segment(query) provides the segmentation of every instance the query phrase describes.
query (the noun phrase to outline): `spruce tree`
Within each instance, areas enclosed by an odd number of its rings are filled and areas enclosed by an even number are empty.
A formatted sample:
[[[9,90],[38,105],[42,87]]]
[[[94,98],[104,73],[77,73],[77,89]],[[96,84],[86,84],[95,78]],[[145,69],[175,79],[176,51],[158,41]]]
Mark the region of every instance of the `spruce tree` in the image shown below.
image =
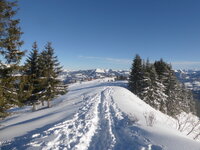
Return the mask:
[[[62,66],[61,68],[59,61],[58,63],[58,60],[56,55],[55,57],[54,50],[52,47],[50,42],[48,42],[45,47],[45,50],[41,53],[40,60],[41,66],[43,66],[43,71],[42,69],[40,73],[42,78],[43,76],[44,80],[44,88],[42,93],[43,95],[43,99],[48,102],[48,107],[51,107],[50,101],[57,95],[59,94],[63,94],[67,92],[66,87],[67,86],[63,86],[61,81],[58,78],[58,77],[62,70]]]
[[[150,88],[152,84],[151,85],[150,70],[151,65],[148,59],[145,63],[143,60],[143,70],[142,68],[143,72],[143,82],[141,94],[140,98],[146,102],[146,103],[150,104],[151,102],[150,97],[149,99],[149,94]]]
[[[132,65],[129,81],[129,87],[132,92],[138,96],[147,103],[156,109],[161,111],[162,112],[174,117],[183,111],[186,112],[191,112],[195,114],[196,113],[195,102],[192,93],[188,90],[180,83],[176,77],[174,72],[171,66],[162,60],[157,61],[153,64],[150,63],[148,59],[146,62],[144,60],[142,64],[142,62],[141,58],[137,54]]]
[[[165,62],[164,63],[163,59],[158,60],[160,61],[155,61],[154,65],[159,79],[161,82],[165,82],[167,79],[169,72],[171,69],[169,65]]]
[[[15,86],[16,88],[16,99],[18,99],[18,106],[22,106],[27,103],[27,100],[30,99],[28,98],[32,96],[32,93],[33,87],[29,85],[30,80],[29,76],[27,76],[23,75],[23,74],[24,68],[21,69],[23,69],[20,73],[22,74],[19,76],[18,77],[18,81]]]
[[[0,95],[2,96],[0,99],[1,110],[0,110],[2,115],[8,107],[9,108],[12,104],[18,104],[18,100],[16,97],[17,92],[16,87],[17,78],[16,75],[20,69],[19,64],[19,63],[21,59],[24,54],[24,52],[19,49],[23,43],[23,42],[20,38],[22,33],[20,28],[19,25],[20,20],[18,19],[13,19],[17,12],[16,9],[17,4],[18,3],[5,0],[1,0],[0,3],[0,52],[2,60],[0,62],[0,83],[1,81],[0,89]]]
[[[175,75],[174,74],[173,70],[172,69],[169,73],[168,78],[168,82],[166,84],[166,94],[168,95],[167,106],[167,111],[168,115],[172,116],[176,116],[177,115],[181,112],[180,103],[180,94],[179,94],[181,91],[180,85]]]
[[[147,60],[144,72],[144,83],[145,83],[143,88],[142,97],[143,100],[153,107],[163,112],[166,112],[165,105],[167,96],[166,96],[164,92],[165,90],[164,85],[159,81],[154,65],[150,64],[149,61],[150,60]]]
[[[28,81],[26,85],[26,88],[29,90],[31,90],[31,96],[26,100],[33,105],[33,110],[36,110],[36,103],[40,98],[40,93],[42,90],[42,86],[39,71],[39,60],[38,47],[36,42],[34,42],[32,47],[32,51],[31,51],[29,56],[26,61],[25,65],[25,69],[24,74],[28,79]]]
[[[141,95],[143,83],[143,69],[142,60],[138,54],[137,54],[134,59],[133,62],[130,75],[129,78],[129,87],[130,91],[131,91],[135,94],[140,97]]]
[[[161,59],[160,61],[156,61],[154,64],[155,67],[159,76],[159,78],[161,82],[165,87],[165,93],[167,96],[166,106],[167,114],[171,116],[175,116],[183,111],[187,112],[191,112],[191,111],[195,112],[194,107],[194,101],[193,97],[188,90],[187,91],[178,80],[171,66],[171,65],[168,64]]]

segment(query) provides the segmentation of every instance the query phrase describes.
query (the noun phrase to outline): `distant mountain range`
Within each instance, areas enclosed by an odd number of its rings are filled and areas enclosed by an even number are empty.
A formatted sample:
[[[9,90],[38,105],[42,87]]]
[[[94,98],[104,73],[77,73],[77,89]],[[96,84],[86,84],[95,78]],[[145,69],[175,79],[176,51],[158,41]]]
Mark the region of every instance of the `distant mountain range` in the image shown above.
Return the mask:
[[[176,75],[179,80],[183,83],[184,83],[187,88],[193,91],[194,94],[196,98],[200,100],[200,70],[175,70]]]
[[[117,77],[122,76],[128,78],[129,74],[129,70],[121,70],[103,69],[91,69],[89,70],[84,70],[72,71],[68,71],[66,70],[61,73],[60,78],[60,79],[66,83],[73,83],[78,81],[82,81],[96,79],[107,77]],[[175,70],[175,73],[177,77],[181,82],[185,84],[185,85],[188,89],[192,90],[195,95],[195,97],[199,99],[200,101],[200,70]]]
[[[71,71],[63,71],[60,76],[60,79],[66,83],[73,83],[78,81],[82,81],[96,79],[108,77],[115,77],[119,76],[128,77],[129,75],[129,70],[120,70],[104,69],[90,69],[92,70],[87,70]]]

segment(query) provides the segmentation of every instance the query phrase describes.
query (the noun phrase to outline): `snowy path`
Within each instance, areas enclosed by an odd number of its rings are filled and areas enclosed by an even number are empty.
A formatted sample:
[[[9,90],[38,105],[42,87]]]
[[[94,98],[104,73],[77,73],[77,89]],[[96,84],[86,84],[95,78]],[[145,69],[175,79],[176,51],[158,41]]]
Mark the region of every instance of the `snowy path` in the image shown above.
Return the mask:
[[[98,121],[98,107],[100,100],[99,101],[100,98],[98,94],[93,95],[90,99],[90,97],[84,98],[85,103],[84,104],[74,116],[73,118],[64,122],[58,124],[44,132],[35,136],[33,135],[36,138],[34,143],[31,143],[32,146],[36,145],[36,147],[38,146],[42,146],[44,150],[47,149],[87,149],[91,140],[91,138],[93,135],[97,127]],[[48,136],[53,136],[53,140],[49,140],[48,142],[42,142],[41,144],[41,138],[50,137]]]
[[[2,144],[1,149],[16,149],[21,150],[25,149],[34,150],[167,150],[168,148],[163,143],[152,141],[151,134],[131,119],[130,116],[119,108],[119,103],[122,109],[124,98],[128,99],[129,93],[125,96],[123,92],[126,89],[111,85],[110,83],[104,82],[99,82],[100,80],[95,82],[96,83],[75,85],[70,87],[70,92],[62,98],[58,100],[59,102],[51,108],[33,113],[27,113],[27,115],[20,115],[15,118],[7,119],[3,123],[8,126],[6,129],[0,128],[0,140]],[[150,107],[137,100],[134,103],[131,99],[133,110],[126,106],[125,108],[132,110],[137,114],[138,110]],[[28,128],[26,132],[20,129],[23,133],[19,134],[16,130],[20,122],[28,122],[32,126],[32,130]],[[9,136],[14,138],[6,138],[1,135],[5,135],[9,130],[15,132],[9,135]],[[43,123],[40,118],[44,114],[43,120],[48,120]],[[29,118],[33,116],[37,119],[33,121]],[[118,96],[120,100],[120,103],[116,101]],[[49,116],[50,112],[54,115]],[[51,122],[46,125],[47,121]],[[126,105],[130,105],[126,101]],[[1,140],[3,139],[10,139],[8,140]],[[118,82],[116,85],[120,85]],[[183,149],[178,147],[177,149]],[[17,119],[18,117],[22,120]],[[180,142],[182,142],[181,138]],[[195,146],[194,148],[199,146]]]
[[[131,134],[131,129],[128,127],[133,125],[133,122],[128,119],[117,107],[113,100],[111,95],[112,91],[112,87],[107,87],[94,95],[87,97],[83,97],[84,104],[74,116],[72,119],[63,122],[55,125],[42,133],[34,134],[32,140],[29,144],[32,148],[45,150],[48,149],[60,150],[64,149],[69,150],[103,150],[122,149],[126,146],[129,146],[125,149],[149,149],[149,141],[141,136],[141,138],[134,129]],[[44,138],[48,138],[48,142],[45,142]],[[139,140],[134,139],[133,136],[139,138]]]

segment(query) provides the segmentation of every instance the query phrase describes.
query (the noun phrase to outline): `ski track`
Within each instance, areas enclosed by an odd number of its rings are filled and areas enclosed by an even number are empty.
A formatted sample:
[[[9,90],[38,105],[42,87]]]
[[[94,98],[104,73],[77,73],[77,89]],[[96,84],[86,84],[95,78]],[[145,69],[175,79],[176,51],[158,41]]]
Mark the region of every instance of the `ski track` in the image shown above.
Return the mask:
[[[87,97],[83,99],[85,101],[84,104],[74,116],[73,118],[64,122],[58,124],[39,135],[39,138],[37,135],[39,134],[35,134],[31,137],[36,137],[35,142],[30,143],[28,144],[32,147],[36,146],[41,146],[43,150],[52,149],[57,150],[61,149],[66,150],[79,150],[79,149],[83,150],[87,149],[91,140],[91,139],[95,132],[98,125],[98,106],[100,102],[100,94],[96,94],[91,97]],[[40,142],[42,138],[51,137],[52,135],[53,140],[49,140],[48,142]]]
[[[117,111],[117,107],[111,99],[111,95],[112,89],[111,87],[107,87],[95,95],[83,98],[84,104],[74,116],[73,118],[64,122],[60,123],[49,129],[45,131],[41,134],[37,133],[32,136],[34,142],[30,142],[28,145],[33,148],[33,147],[45,150],[49,149],[62,150],[60,149],[69,150],[83,150],[90,149],[90,144],[94,136],[99,134],[106,133],[107,139],[100,135],[100,138],[104,138],[107,142],[106,141],[106,146],[103,144],[100,146],[97,141],[95,147],[98,148],[97,144],[102,148],[107,150],[111,150],[115,147],[116,140],[115,136],[113,132],[113,123],[114,123],[111,112],[111,104]],[[121,113],[119,110],[115,114],[117,118],[123,118]],[[52,140],[45,141],[45,137]],[[105,130],[108,132],[101,132],[101,130]],[[44,142],[41,142],[43,138]]]
[[[114,150],[125,150],[133,149],[140,150],[162,150],[161,146],[151,145],[149,140],[143,137],[139,128],[133,126],[134,121],[130,120],[128,116],[121,111],[117,106],[112,97],[112,87],[106,87],[97,92],[93,95],[86,94],[82,96],[83,106],[79,108],[78,112],[73,116],[73,118],[57,124],[41,133],[37,133],[33,134],[30,142],[25,146],[29,147],[26,149],[53,150]]]
[[[102,91],[101,94],[101,102],[99,106],[99,117],[100,119],[98,128],[97,132],[93,138],[93,140],[89,149],[101,150],[104,149],[109,150],[113,149],[116,143],[116,139],[112,129],[113,124],[113,120],[110,108],[111,104],[111,102],[110,95],[112,91],[110,87],[109,87]],[[100,143],[102,144],[99,144]]]

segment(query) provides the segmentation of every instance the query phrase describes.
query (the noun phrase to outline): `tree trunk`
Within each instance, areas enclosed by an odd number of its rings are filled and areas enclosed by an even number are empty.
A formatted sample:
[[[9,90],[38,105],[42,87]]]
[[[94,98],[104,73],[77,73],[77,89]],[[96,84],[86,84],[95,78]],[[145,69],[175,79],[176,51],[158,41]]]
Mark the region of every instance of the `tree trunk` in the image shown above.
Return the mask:
[[[36,111],[36,105],[34,101],[32,111]]]
[[[49,98],[47,102],[48,104],[48,108],[52,107],[51,106],[51,105]]]
[[[44,106],[44,100],[42,100],[42,106]]]

